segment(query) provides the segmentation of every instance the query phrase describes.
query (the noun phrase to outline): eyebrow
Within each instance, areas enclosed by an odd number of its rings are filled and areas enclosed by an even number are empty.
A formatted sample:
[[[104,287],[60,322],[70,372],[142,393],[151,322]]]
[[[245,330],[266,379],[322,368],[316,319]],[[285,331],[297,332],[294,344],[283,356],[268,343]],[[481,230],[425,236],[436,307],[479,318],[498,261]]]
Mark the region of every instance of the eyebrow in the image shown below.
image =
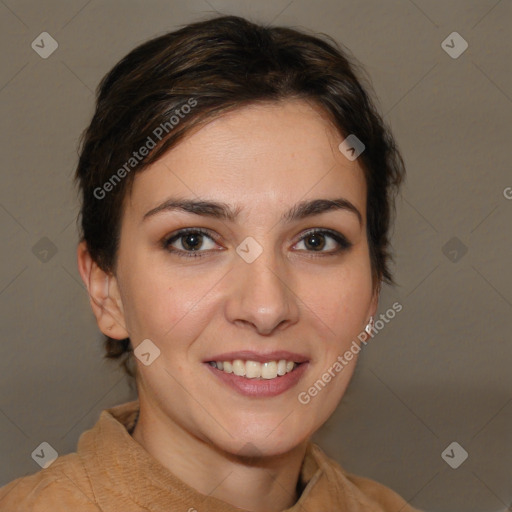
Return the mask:
[[[230,205],[220,202],[200,200],[177,199],[171,198],[144,214],[143,221],[161,212],[174,211],[182,211],[202,216],[210,217],[234,222],[242,209],[241,205],[233,209]],[[347,211],[355,214],[361,226],[363,221],[360,211],[348,200],[344,198],[337,198],[335,199],[317,199],[299,202],[281,216],[281,222],[291,222],[303,219],[314,215],[318,215],[329,211],[338,210]]]

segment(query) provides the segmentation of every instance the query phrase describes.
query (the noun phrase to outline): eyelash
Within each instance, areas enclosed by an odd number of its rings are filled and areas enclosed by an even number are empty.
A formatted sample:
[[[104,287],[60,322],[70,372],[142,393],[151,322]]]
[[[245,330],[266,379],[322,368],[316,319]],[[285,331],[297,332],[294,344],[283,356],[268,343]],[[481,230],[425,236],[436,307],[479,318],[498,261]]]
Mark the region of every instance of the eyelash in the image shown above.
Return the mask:
[[[169,237],[166,238],[161,242],[164,249],[181,257],[192,257],[196,258],[205,256],[205,253],[209,253],[211,251],[186,251],[179,249],[172,248],[171,244],[177,240],[189,234],[200,234],[206,236],[215,242],[215,239],[210,232],[199,228],[187,228],[177,232]],[[299,239],[298,243],[313,235],[321,234],[322,235],[326,235],[338,242],[339,248],[333,251],[307,251],[305,252],[313,253],[314,257],[320,257],[336,255],[351,248],[353,244],[346,239],[343,235],[334,231],[326,229],[320,229],[316,228],[307,232]]]

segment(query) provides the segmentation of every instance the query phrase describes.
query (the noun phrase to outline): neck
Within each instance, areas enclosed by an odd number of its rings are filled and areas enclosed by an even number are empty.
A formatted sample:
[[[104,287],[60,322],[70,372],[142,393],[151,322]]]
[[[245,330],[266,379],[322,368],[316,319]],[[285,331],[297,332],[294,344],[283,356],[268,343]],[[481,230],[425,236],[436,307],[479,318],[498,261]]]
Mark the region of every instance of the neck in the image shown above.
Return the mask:
[[[300,492],[298,485],[301,467],[306,452],[307,440],[289,452],[278,456],[266,457],[243,457],[226,452],[192,435],[168,418],[163,419],[149,411],[141,404],[140,413],[133,432],[133,438],[167,469],[183,482],[202,494],[214,497],[237,507],[253,512],[276,512],[284,510],[294,505],[298,499]]]

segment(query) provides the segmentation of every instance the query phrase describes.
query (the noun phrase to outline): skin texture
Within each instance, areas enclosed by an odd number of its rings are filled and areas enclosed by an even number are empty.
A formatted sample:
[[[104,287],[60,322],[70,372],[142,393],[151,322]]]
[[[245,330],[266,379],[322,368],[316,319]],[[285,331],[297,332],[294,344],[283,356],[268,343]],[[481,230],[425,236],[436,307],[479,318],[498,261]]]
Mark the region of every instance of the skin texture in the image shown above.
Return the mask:
[[[137,361],[137,383],[142,413],[133,437],[167,468],[195,489],[251,511],[278,511],[291,506],[298,498],[296,486],[307,441],[335,410],[352,376],[357,356],[306,406],[298,402],[298,394],[308,389],[351,345],[377,310],[378,292],[372,286],[370,259],[366,231],[366,183],[358,162],[346,159],[337,148],[343,139],[318,107],[300,99],[247,106],[219,117],[193,133],[146,170],[136,175],[131,193],[125,199],[116,275],[105,274],[91,259],[83,242],[78,249],[79,270],[91,297],[91,304],[102,332],[118,339],[130,337],[134,347],[149,338],[161,351],[160,356],[148,367]],[[217,354],[238,350],[270,351],[286,350],[306,355],[310,363],[300,382],[284,393],[270,398],[245,397],[216,378],[204,363]],[[143,220],[144,214],[170,198],[218,201],[240,209],[235,222],[179,211],[162,211]],[[281,222],[281,215],[301,200],[342,198],[349,200],[361,212],[362,222],[349,210],[333,210],[291,222]],[[202,257],[185,257],[165,249],[160,242],[182,228],[207,228],[216,238],[203,237]],[[327,234],[320,238],[326,245],[316,250],[302,238],[310,228],[331,229],[345,236],[353,246],[335,253],[339,244]],[[250,265],[236,253],[236,248],[247,237],[253,237],[263,248],[262,254]],[[175,249],[185,251],[184,237],[171,243]]]

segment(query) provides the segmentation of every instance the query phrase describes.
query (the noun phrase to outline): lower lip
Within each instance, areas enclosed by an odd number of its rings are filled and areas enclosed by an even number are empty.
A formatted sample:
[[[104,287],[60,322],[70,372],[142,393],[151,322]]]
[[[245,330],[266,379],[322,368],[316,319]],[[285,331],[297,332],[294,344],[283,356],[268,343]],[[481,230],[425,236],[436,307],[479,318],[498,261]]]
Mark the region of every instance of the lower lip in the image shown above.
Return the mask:
[[[273,379],[261,379],[257,378],[253,379],[237,376],[232,373],[227,373],[216,368],[206,363],[206,365],[213,375],[241,394],[246,396],[259,397],[272,397],[284,393],[298,383],[307,369],[308,363],[304,362],[297,366],[293,371],[288,373],[283,376],[279,376]]]

